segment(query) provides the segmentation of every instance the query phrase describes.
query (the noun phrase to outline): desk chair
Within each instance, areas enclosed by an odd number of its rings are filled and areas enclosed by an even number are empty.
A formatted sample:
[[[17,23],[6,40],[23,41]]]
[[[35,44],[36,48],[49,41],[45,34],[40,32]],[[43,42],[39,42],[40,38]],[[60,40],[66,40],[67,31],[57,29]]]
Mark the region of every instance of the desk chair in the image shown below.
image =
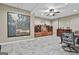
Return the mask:
[[[75,52],[78,53],[77,49],[75,48],[75,38],[74,38],[74,33],[73,32],[64,32],[64,33],[62,33],[62,35],[61,35],[61,41],[62,41],[62,43],[64,43],[65,45],[61,47],[64,49],[64,51],[68,51],[68,52]],[[65,46],[65,45],[67,45]]]

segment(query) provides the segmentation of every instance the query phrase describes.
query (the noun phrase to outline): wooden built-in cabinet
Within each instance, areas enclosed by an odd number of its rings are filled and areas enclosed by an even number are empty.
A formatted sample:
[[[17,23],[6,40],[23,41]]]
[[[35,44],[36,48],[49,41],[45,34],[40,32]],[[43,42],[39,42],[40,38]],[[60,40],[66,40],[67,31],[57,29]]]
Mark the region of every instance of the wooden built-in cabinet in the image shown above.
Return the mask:
[[[57,29],[57,36],[62,36],[60,35],[64,32],[72,32],[72,29]]]
[[[34,30],[35,28],[34,33],[35,31],[35,37],[45,36],[52,35],[53,31],[53,30],[52,26],[48,25],[35,25]]]

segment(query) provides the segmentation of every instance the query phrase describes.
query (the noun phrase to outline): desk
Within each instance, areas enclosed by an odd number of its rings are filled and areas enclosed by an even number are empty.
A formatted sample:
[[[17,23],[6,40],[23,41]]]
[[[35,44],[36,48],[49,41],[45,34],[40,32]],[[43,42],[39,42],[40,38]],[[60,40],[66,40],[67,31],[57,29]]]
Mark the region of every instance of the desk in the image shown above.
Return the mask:
[[[57,36],[62,36],[60,35],[64,32],[72,32],[72,29],[57,29]]]

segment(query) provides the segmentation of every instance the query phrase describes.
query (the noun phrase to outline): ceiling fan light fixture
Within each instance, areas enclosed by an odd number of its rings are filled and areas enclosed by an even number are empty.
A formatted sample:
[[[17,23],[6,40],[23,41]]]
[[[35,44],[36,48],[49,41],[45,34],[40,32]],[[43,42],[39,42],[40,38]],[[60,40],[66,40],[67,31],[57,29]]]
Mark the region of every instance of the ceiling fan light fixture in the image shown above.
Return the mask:
[[[48,10],[51,12],[55,10],[53,9]]]
[[[68,5],[68,3],[65,3],[65,5]]]
[[[49,13],[49,15],[53,15],[53,13]]]
[[[72,11],[77,12],[77,10],[75,9]]]

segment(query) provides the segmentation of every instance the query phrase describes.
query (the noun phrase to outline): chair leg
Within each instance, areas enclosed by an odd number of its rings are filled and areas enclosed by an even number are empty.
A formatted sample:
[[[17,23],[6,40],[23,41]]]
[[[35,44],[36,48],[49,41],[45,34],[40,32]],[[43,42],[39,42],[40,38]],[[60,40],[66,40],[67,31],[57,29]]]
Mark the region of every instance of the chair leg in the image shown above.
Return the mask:
[[[78,53],[78,50],[76,48],[72,47],[69,45],[65,46],[62,46],[63,50],[69,52],[73,52]],[[66,48],[70,49],[68,50],[64,49]],[[75,51],[72,51],[73,50]]]
[[[71,47],[77,54],[78,52],[78,50],[76,48],[72,47]]]

